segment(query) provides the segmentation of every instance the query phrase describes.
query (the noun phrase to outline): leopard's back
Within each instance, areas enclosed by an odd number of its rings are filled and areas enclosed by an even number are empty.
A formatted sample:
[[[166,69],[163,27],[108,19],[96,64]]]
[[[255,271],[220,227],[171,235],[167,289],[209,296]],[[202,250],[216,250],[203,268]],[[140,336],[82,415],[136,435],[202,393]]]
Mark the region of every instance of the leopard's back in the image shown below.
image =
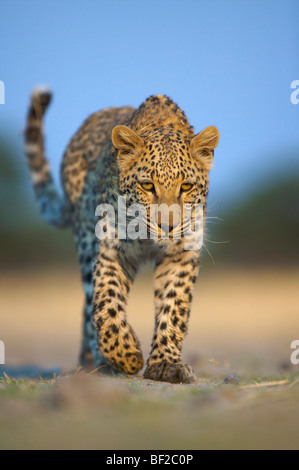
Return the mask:
[[[127,106],[126,107],[105,109],[92,114],[85,121],[69,142],[62,161],[61,170],[61,175],[62,183],[66,196],[72,204],[76,204],[80,201],[88,175],[93,172],[97,166],[103,164],[103,175],[105,171],[105,165],[109,164],[109,158],[111,154],[110,148],[106,150],[107,145],[109,145],[110,141],[111,132],[114,126],[123,122],[133,113],[134,108]]]

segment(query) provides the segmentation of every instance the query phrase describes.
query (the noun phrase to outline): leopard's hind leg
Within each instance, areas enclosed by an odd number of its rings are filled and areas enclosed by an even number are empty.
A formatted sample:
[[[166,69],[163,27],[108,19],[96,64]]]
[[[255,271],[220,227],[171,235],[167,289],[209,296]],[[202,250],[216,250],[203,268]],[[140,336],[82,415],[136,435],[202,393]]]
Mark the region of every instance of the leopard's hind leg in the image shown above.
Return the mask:
[[[83,332],[79,360],[79,364],[86,370],[90,371],[98,368],[99,373],[111,375],[118,375],[120,372],[110,365],[99,348],[98,339],[98,335],[93,318],[93,297],[92,293],[93,287],[93,283],[89,282],[90,276],[85,269],[85,275],[82,275],[85,294],[85,302],[83,320]],[[92,271],[88,272],[92,274]]]
[[[79,357],[79,364],[86,370],[90,370],[99,369],[99,373],[109,374],[113,374],[117,371],[109,364],[104,356],[101,352],[98,346],[98,334],[95,327],[93,317],[93,280],[94,262],[93,262],[97,249],[97,244],[93,238],[92,234],[84,231],[78,227],[75,231],[75,241],[78,248],[79,260],[83,285],[85,296],[85,300],[82,329],[83,331],[80,354]]]

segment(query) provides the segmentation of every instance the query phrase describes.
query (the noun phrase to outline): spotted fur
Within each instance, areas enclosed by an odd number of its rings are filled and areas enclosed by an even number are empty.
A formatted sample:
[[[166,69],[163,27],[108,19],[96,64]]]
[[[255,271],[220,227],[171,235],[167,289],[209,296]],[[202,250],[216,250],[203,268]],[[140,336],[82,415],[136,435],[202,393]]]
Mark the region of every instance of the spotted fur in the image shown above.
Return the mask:
[[[95,235],[96,218],[95,209],[101,203],[111,203],[117,212],[117,195],[126,196],[128,204],[141,203],[148,209],[151,204],[193,204],[201,203],[205,208],[208,189],[208,176],[215,148],[218,142],[218,130],[214,127],[209,127],[196,136],[183,111],[169,98],[163,95],[151,96],[136,110],[130,107],[105,109],[90,116],[70,141],[63,159],[61,173],[64,192],[61,197],[54,186],[44,151],[42,119],[51,98],[50,92],[44,89],[33,92],[29,109],[25,134],[25,149],[35,191],[43,216],[51,223],[60,227],[72,226],[78,253],[86,299],[84,314],[83,337],[80,361],[84,366],[91,360],[94,366],[131,374],[137,373],[143,366],[143,358],[139,341],[127,319],[126,310],[127,299],[138,268],[143,261],[150,260],[155,264],[155,329],[151,351],[144,374],[144,378],[179,383],[190,383],[195,379],[191,368],[183,363],[181,355],[183,340],[187,332],[193,289],[199,267],[199,250],[184,250],[184,239],[156,240],[106,239],[99,242]],[[164,220],[160,216],[152,225],[157,234],[162,235]],[[192,190],[183,193],[181,187],[186,180],[191,184]],[[154,187],[153,191],[145,191],[142,184],[149,180]],[[171,230],[175,231],[174,221],[170,220]]]

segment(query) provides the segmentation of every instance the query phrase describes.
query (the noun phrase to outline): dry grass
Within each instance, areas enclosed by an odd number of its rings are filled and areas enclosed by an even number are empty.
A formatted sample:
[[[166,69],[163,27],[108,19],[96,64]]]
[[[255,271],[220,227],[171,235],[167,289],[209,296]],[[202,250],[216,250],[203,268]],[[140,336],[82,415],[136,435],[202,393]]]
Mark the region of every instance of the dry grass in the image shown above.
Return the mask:
[[[0,414],[1,418],[0,449],[180,449],[298,449],[299,394],[298,375],[290,376],[285,383],[249,384],[241,386],[229,386],[210,380],[200,380],[194,385],[178,386],[162,383],[155,383],[137,378],[130,379],[120,378],[111,379],[88,375],[81,372],[75,376],[61,377],[48,381],[0,380]]]

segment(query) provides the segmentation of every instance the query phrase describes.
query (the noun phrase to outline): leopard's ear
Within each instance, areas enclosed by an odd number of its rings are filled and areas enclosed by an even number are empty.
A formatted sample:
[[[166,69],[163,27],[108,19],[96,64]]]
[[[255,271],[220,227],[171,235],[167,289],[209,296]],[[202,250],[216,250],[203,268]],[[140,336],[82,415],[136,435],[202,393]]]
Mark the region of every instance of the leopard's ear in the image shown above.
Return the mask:
[[[120,168],[123,170],[130,167],[130,166],[140,154],[142,148],[144,143],[143,139],[134,132],[134,131],[127,127],[122,125],[118,125],[112,129],[112,142],[114,146],[118,151],[117,157]]]
[[[201,167],[206,170],[211,170],[212,164],[214,154],[214,150],[217,146],[219,141],[219,134],[218,129],[214,126],[210,126],[205,129],[198,134],[191,140],[190,149],[191,154],[199,163]]]

